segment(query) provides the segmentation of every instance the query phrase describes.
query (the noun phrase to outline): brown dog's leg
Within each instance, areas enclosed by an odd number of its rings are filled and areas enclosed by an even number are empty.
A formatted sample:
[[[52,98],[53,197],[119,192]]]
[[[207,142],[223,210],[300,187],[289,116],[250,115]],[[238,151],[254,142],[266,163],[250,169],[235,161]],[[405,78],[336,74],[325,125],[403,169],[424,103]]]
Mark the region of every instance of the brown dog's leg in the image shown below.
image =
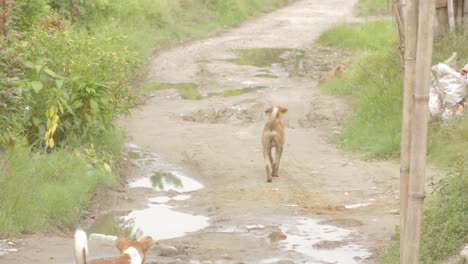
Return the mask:
[[[270,172],[270,166],[271,162],[269,163],[267,159],[267,155],[269,157],[270,161],[272,160],[271,153],[271,148],[267,147],[265,149],[264,147],[264,152],[263,152],[267,176],[267,182],[271,182],[272,180]]]
[[[279,177],[278,173],[279,169],[280,160],[282,155],[283,147],[280,145],[275,148],[275,152],[276,156],[275,157],[275,161],[273,170],[274,174],[271,176],[275,177]]]

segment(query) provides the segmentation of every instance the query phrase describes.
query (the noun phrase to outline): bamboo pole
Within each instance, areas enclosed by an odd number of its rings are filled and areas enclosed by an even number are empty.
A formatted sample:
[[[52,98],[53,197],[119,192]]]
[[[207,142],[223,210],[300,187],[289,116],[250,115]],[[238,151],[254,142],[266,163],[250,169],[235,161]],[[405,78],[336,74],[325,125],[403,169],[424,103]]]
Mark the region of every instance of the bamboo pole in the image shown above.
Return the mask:
[[[400,15],[400,20],[401,24],[403,27],[404,29],[405,19],[405,11],[406,1],[408,0],[398,0],[397,2],[397,6],[398,12]]]
[[[454,7],[454,5],[453,0],[447,0],[447,8],[448,16],[449,28],[452,29],[455,27]]]
[[[398,33],[399,38],[398,42],[398,46],[400,58],[400,64],[402,69],[403,75],[404,77],[405,65],[404,59],[405,41],[405,37],[404,18],[405,16],[404,11],[405,1],[407,0],[393,0],[392,7],[393,5],[393,12],[395,17]]]
[[[417,42],[416,65],[415,73],[414,112],[412,126],[410,172],[407,215],[405,226],[404,237],[405,245],[403,249],[403,264],[417,264],[419,259],[420,238],[424,199],[425,197],[425,179],[426,159],[428,112],[427,108],[429,96],[429,89],[431,77],[432,47],[433,49],[433,27],[435,20],[435,0],[420,0],[418,11],[418,27]]]
[[[414,82],[416,55],[418,16],[417,4],[418,0],[406,0],[404,8],[404,36],[404,69],[402,119],[400,150],[400,205],[400,263],[403,263],[402,254],[405,244],[404,238],[407,214],[408,196],[408,190],[410,166],[410,157],[412,118],[412,116],[414,105],[414,100],[413,96],[414,92]]]

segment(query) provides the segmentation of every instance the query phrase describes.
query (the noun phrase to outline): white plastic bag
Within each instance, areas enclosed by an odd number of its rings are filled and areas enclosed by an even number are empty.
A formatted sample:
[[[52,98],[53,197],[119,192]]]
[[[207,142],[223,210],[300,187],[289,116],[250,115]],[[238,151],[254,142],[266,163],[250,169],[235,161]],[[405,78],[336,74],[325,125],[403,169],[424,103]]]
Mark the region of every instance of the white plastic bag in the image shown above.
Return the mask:
[[[434,118],[441,116],[443,111],[444,106],[443,97],[437,90],[434,86],[435,81],[433,78],[433,80],[430,87],[430,91],[429,100],[428,104],[431,117]]]
[[[458,72],[449,66],[443,63],[440,63],[433,66],[432,69],[434,73],[435,80],[434,87],[439,94],[443,96],[444,102],[447,106],[452,106],[462,101],[468,94],[468,86],[464,78],[461,77],[459,72]]]

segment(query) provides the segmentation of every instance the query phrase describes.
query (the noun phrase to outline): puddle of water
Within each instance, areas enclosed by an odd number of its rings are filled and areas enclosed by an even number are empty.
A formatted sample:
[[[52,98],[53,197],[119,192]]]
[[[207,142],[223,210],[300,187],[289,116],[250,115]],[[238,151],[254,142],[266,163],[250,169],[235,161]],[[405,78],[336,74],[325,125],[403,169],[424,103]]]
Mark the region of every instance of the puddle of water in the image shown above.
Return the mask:
[[[172,238],[184,236],[188,233],[200,230],[208,226],[208,218],[204,216],[198,216],[175,211],[174,207],[164,204],[171,200],[180,201],[189,199],[192,195],[180,194],[172,197],[168,196],[159,196],[148,199],[148,204],[146,208],[139,210],[135,210],[128,212],[116,212],[112,214],[104,215],[97,218],[93,226],[87,230],[90,233],[110,235],[122,235],[132,239],[139,239],[147,235],[151,236],[155,240]],[[202,184],[184,175],[177,171],[169,164],[165,163],[155,154],[141,150],[134,144],[127,145],[128,153],[128,157],[134,161],[142,170],[142,176],[129,183],[129,187],[145,187],[152,188],[158,191],[174,191],[180,193],[191,192],[203,188]]]
[[[130,239],[136,239],[140,237],[133,233],[134,222],[130,221],[127,221],[118,215],[126,214],[123,212],[118,213],[103,215],[99,216],[90,228],[86,230],[88,234],[100,234],[113,235],[124,236]]]
[[[181,201],[190,199],[192,197],[189,195],[178,195],[172,198],[172,199],[177,201]]]
[[[141,187],[152,188],[158,191],[173,191],[181,193],[186,192],[190,192],[198,190],[204,187],[201,183],[188,177],[183,175],[176,171],[171,172],[156,172],[151,176],[137,179],[129,183],[129,187]]]
[[[172,206],[162,204],[150,204],[147,208],[132,211],[128,214],[119,216],[113,215],[105,215],[98,218],[93,226],[86,231],[89,233],[123,235],[132,239],[139,239],[148,235],[156,240],[182,237],[188,233],[197,231],[208,226],[208,218],[204,216],[196,216],[184,213],[174,211]]]
[[[170,201],[170,200],[181,201],[189,199],[192,196],[188,195],[179,195],[172,197],[172,198],[168,196],[161,196],[150,198],[149,201],[153,203],[166,203]]]
[[[138,91],[139,95],[149,91],[154,91],[170,89],[176,89],[180,95],[182,99],[195,100],[199,100],[204,98],[200,93],[198,89],[198,85],[194,83],[172,83],[152,82],[147,82],[139,87]]]
[[[191,100],[197,100],[206,99],[214,96],[229,97],[236,96],[247,93],[253,92],[267,87],[263,86],[245,87],[245,88],[225,90],[221,92],[215,92],[206,94],[208,95],[203,95],[200,93],[198,85],[194,83],[171,83],[151,82],[147,82],[139,87],[138,93],[142,94],[149,91],[157,91],[171,89],[176,89],[181,97],[182,99]],[[133,156],[134,153],[129,153],[129,157],[133,158],[140,158],[137,156]]]
[[[129,221],[133,223],[132,233],[137,234],[143,234],[152,236],[156,240],[173,238],[178,237],[182,237],[188,233],[200,230],[208,226],[208,218],[204,216],[196,216],[185,213],[177,212],[173,210],[173,207],[163,204],[156,204],[158,205],[151,204],[149,207],[141,210],[135,210],[123,218],[125,221]]]
[[[281,230],[287,235],[287,239],[279,243],[284,249],[298,252],[318,262],[343,263],[357,263],[355,258],[366,258],[370,256],[371,252],[359,245],[349,244],[342,245],[335,248],[325,249],[320,249],[314,248],[311,246],[321,241],[340,241],[350,239],[354,231],[329,225],[321,225],[318,220],[308,219],[300,219],[302,220],[297,220],[295,225],[286,225]]]
[[[236,58],[228,59],[226,60],[240,65],[250,65],[260,67],[264,67],[269,66],[276,63],[281,63],[285,60],[280,56],[289,51],[293,51],[293,49],[281,48],[256,48],[252,49],[240,49],[234,50],[237,56]]]
[[[219,96],[224,97],[229,97],[241,95],[243,94],[252,92],[267,88],[266,86],[253,86],[255,87],[250,87],[238,89],[225,90],[221,92],[217,92],[209,93],[208,92],[207,97]]]
[[[262,74],[258,74],[254,75],[254,77],[267,78],[279,78],[279,76],[272,74],[264,73],[260,73]]]
[[[303,50],[296,49],[280,48],[255,48],[253,49],[242,49],[234,50],[237,56],[236,58],[231,59],[227,59],[227,61],[241,65],[250,65],[260,67],[265,67],[270,66],[274,64],[280,64],[288,71],[290,75],[299,76],[304,76],[304,67],[303,65],[305,53]],[[276,78],[269,74],[258,74],[257,77],[265,77]]]
[[[204,187],[201,183],[183,174],[170,165],[164,162],[155,154],[144,151],[133,145],[128,145],[128,157],[132,159],[142,170],[142,177],[137,178],[128,184],[129,187],[140,187],[153,188],[158,191],[173,191],[181,193],[195,191]]]
[[[348,209],[352,209],[362,207],[366,207],[370,205],[370,203],[360,203],[356,204],[350,205],[345,205],[345,208]]]
[[[168,196],[157,196],[159,197],[154,197],[149,199],[150,202],[155,203],[166,203],[170,201],[172,199]]]

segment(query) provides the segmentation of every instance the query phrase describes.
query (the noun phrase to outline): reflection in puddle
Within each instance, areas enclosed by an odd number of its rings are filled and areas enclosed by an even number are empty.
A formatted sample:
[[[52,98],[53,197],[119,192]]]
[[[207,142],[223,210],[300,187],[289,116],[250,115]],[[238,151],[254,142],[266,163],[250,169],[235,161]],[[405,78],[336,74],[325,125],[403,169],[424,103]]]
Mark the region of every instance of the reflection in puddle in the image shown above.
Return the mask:
[[[172,197],[172,198],[168,196],[161,196],[150,198],[149,201],[153,203],[166,203],[170,201],[170,200],[181,201],[190,199],[191,196],[189,195],[179,195]]]
[[[142,94],[149,91],[159,91],[169,89],[176,89],[182,99],[191,100],[197,100],[206,99],[215,96],[228,97],[237,96],[243,94],[252,92],[266,88],[265,86],[245,87],[237,89],[225,90],[221,92],[216,92],[205,94],[201,94],[199,90],[199,85],[192,83],[168,83],[152,82],[148,82],[141,85],[138,89],[138,93]],[[130,158],[136,153],[130,153]]]
[[[297,49],[279,48],[254,48],[252,49],[240,49],[234,50],[237,56],[236,58],[231,59],[227,59],[227,61],[241,65],[250,65],[260,67],[266,67],[270,66],[274,64],[279,64],[288,71],[290,75],[297,76],[304,76],[304,66],[303,64],[305,52],[302,50]],[[272,77],[274,78],[278,76],[268,74],[262,74],[257,77]]]
[[[337,244],[338,246],[334,248],[324,249],[318,249],[311,246],[322,241],[340,241],[350,239],[354,231],[333,226],[318,224],[319,220],[307,219],[300,219],[302,220],[297,220],[295,225],[287,225],[282,231],[287,235],[287,239],[279,243],[286,249],[295,251],[312,258],[316,261],[321,262],[321,261],[335,263],[358,263],[355,259],[364,259],[370,256],[371,254],[368,250],[359,245],[346,243],[343,245]]]
[[[174,171],[167,173],[155,172],[152,176],[148,177],[140,178],[134,181],[129,183],[129,187],[140,187],[153,188],[158,191],[175,191],[181,193],[186,192],[190,192],[198,190],[204,187],[202,184],[194,180],[179,173]]]
[[[204,228],[208,226],[208,218],[204,216],[196,216],[184,213],[177,212],[171,209],[174,207],[163,204],[151,204],[149,207],[141,210],[135,210],[123,218],[126,221],[131,221],[134,225],[132,231],[133,234],[143,234],[152,236],[155,240],[174,238],[183,236],[187,233],[193,232]]]
[[[128,157],[134,161],[142,170],[142,176],[129,183],[129,187],[140,187],[153,188],[158,191],[175,191],[180,193],[196,191],[204,187],[202,184],[184,175],[173,167],[166,163],[162,162],[160,158],[155,154],[143,151],[134,145],[128,145],[129,150],[128,153]]]
[[[164,204],[172,200],[177,201],[188,200],[192,196],[185,194],[180,194],[172,197],[166,196],[161,196],[153,197],[148,200],[148,207],[143,209],[105,215],[98,217],[93,226],[86,231],[93,233],[111,235],[122,235],[132,239],[138,239],[148,235],[152,237],[156,240],[173,238],[183,236],[190,232],[195,232],[208,226],[208,218],[204,216],[197,216],[174,211],[174,207]],[[203,188],[202,184],[184,175],[177,171],[171,166],[162,162],[157,155],[140,150],[136,145],[128,145],[128,157],[140,167],[142,171],[141,177],[129,183],[129,187],[143,187],[152,188],[158,191],[174,191],[179,193],[190,192]]]
[[[150,204],[147,208],[140,210],[135,210],[123,216],[109,215],[105,215],[98,218],[93,226],[87,230],[89,233],[122,235],[132,239],[139,239],[147,235],[157,240],[166,239],[184,236],[188,233],[200,230],[208,226],[208,218],[204,216],[196,216],[184,213],[174,211],[173,207],[163,204]]]
[[[129,221],[123,218],[117,214],[113,214],[103,215],[99,216],[91,227],[87,231],[88,234],[104,234],[109,235],[124,236],[130,239],[135,239],[141,236],[141,234],[133,234],[134,225],[134,221]]]

